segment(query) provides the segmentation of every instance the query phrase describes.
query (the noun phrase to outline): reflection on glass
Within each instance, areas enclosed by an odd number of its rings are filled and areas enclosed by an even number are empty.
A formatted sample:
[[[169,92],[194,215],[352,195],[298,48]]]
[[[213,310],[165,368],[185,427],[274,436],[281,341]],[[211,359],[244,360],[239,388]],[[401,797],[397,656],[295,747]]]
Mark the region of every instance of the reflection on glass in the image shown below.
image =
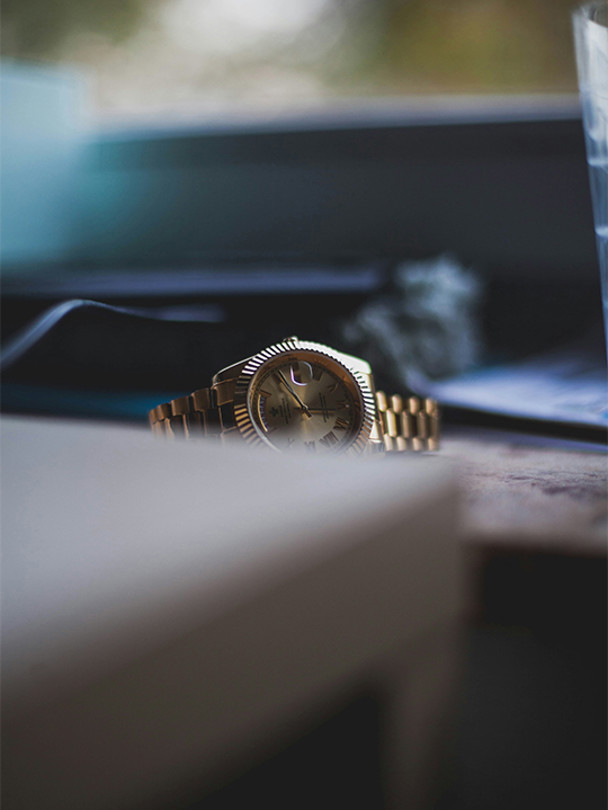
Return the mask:
[[[608,349],[608,2],[587,3],[573,15],[577,59],[591,189],[601,279],[604,320]]]

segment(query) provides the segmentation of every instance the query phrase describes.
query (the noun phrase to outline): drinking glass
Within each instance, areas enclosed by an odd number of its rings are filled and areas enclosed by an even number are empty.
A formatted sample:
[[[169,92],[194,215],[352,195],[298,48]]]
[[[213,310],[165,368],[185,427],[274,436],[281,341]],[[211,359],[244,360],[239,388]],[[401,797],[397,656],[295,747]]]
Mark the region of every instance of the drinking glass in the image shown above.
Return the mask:
[[[574,37],[587,155],[589,170],[595,229],[600,269],[604,325],[608,352],[608,2],[590,2],[575,10],[573,14]]]

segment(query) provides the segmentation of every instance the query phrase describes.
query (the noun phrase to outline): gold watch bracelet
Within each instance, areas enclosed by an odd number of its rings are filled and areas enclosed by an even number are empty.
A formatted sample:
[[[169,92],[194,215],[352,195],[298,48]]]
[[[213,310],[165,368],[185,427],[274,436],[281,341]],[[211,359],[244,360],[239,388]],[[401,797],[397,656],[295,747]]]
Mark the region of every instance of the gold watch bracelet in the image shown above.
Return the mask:
[[[386,452],[427,451],[435,451],[439,449],[439,410],[437,400],[415,396],[404,398],[397,393],[389,397],[382,391],[377,391],[376,396],[376,406]]]
[[[439,449],[439,410],[436,400],[414,396],[405,398],[397,394],[388,397],[383,391],[377,391],[376,396],[377,416],[384,445],[386,452],[434,451]],[[149,412],[149,422],[154,433],[172,438],[177,437],[192,438],[196,437],[219,438],[224,431],[236,430],[232,413],[232,403],[218,404],[214,388],[202,388],[187,396],[180,397],[157,406]]]

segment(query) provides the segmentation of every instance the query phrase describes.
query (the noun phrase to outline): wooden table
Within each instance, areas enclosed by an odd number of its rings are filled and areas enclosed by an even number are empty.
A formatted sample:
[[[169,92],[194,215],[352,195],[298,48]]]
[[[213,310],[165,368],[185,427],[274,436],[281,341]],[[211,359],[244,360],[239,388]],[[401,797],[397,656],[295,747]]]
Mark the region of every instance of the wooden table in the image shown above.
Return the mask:
[[[608,516],[608,456],[602,452],[563,448],[530,442],[529,437],[505,434],[500,437],[493,433],[488,436],[472,431],[467,435],[449,434],[443,441],[440,454],[457,465],[464,498],[463,529],[466,542],[473,546],[510,550],[531,550],[578,555],[605,555],[607,548]]]
[[[469,592],[468,646],[456,743],[459,754],[451,790],[461,800],[455,807],[516,807],[531,810],[541,807],[571,807],[602,808],[606,806],[606,773],[607,555],[608,458],[594,447],[556,445],[539,437],[472,430],[445,435],[441,455],[456,465],[463,498],[462,527],[471,585]]]
[[[528,435],[470,429],[446,434],[439,454],[455,464],[462,495],[462,539],[467,553],[471,582],[469,607],[471,618],[523,627],[554,639],[561,634],[563,643],[586,643],[590,646],[605,644],[606,560],[608,533],[608,456],[597,445],[563,444]]]

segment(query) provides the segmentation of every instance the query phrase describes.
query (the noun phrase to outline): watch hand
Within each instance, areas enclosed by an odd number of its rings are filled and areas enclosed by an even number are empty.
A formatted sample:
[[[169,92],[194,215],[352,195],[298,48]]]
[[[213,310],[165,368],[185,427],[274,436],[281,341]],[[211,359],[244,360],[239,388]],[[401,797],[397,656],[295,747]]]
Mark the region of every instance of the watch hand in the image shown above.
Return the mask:
[[[281,371],[277,370],[276,374],[284,384],[289,392],[294,398],[300,406],[303,412],[309,417],[311,416],[309,409],[296,393],[291,386]]]

